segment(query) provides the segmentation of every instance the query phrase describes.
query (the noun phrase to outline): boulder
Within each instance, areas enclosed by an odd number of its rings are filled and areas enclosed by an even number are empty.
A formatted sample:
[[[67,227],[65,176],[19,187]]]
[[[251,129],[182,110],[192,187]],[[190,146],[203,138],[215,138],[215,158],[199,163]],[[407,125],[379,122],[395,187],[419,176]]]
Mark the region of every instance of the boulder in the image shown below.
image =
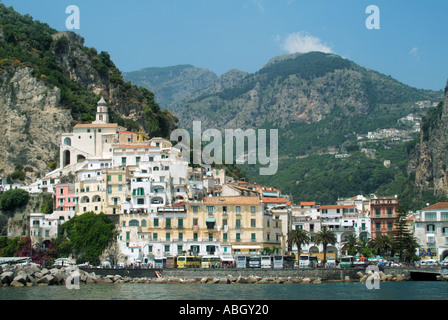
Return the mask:
[[[16,276],[11,283],[11,286],[13,282],[18,282],[24,284],[22,285],[26,285],[26,276],[27,278],[26,272],[25,274],[21,274]]]
[[[311,279],[307,277],[303,279],[302,282],[303,283],[310,283],[311,281]]]
[[[10,284],[10,286],[17,287],[22,287],[26,286],[26,282],[25,284],[21,282],[13,280]]]
[[[14,272],[10,271],[5,271],[7,272],[3,272],[0,276],[0,279],[2,284],[8,284],[8,285],[13,281],[14,277]]]
[[[49,274],[48,274],[43,277],[38,279],[37,282],[38,284],[42,284],[53,285],[58,283],[57,279],[53,276]]]
[[[258,278],[254,276],[248,276],[246,280],[247,280],[247,283],[254,283],[258,282]]]

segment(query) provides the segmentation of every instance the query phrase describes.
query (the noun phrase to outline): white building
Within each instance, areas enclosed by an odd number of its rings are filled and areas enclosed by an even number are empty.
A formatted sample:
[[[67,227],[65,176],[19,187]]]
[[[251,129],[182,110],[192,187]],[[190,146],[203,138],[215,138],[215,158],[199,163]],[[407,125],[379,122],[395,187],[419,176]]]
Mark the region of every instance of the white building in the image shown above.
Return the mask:
[[[421,247],[417,250],[421,259],[434,259],[441,261],[448,257],[448,202],[440,202],[422,209],[420,214],[415,215],[414,228],[414,235],[418,240]]]
[[[49,241],[56,238],[58,234],[58,229],[61,224],[62,220],[58,219],[58,216],[52,215],[46,215],[42,213],[30,213],[30,234],[31,240],[33,245],[38,244],[42,245],[45,241]]]

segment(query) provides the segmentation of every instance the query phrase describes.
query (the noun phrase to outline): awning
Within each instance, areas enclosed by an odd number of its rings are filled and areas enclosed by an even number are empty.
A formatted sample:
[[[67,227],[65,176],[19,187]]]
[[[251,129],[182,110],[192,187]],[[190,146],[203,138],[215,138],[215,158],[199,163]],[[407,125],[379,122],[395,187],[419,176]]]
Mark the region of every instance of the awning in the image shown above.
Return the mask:
[[[233,245],[232,248],[235,249],[261,249],[261,246],[257,245]]]
[[[215,222],[215,218],[206,218],[206,223],[214,223]]]

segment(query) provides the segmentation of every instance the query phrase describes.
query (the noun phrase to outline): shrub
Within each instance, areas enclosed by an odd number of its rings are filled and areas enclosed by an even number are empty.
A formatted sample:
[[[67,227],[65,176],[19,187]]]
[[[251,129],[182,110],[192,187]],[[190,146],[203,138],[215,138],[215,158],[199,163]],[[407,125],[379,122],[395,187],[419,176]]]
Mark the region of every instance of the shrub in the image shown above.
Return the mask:
[[[25,190],[19,189],[12,189],[7,191],[6,191],[1,195],[0,200],[0,209],[3,210],[7,211],[11,211],[17,208],[21,208],[27,204],[30,198],[29,194]]]

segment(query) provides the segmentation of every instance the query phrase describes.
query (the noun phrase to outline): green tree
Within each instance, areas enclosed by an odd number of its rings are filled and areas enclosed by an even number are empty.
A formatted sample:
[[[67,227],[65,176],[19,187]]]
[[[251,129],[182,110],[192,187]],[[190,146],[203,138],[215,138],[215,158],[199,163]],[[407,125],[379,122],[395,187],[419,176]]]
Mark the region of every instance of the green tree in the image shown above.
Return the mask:
[[[315,243],[318,245],[322,244],[323,246],[324,255],[323,264],[327,263],[326,262],[326,253],[328,244],[334,245],[336,242],[336,236],[334,232],[330,230],[325,226],[320,230],[322,231],[317,232],[314,239]]]
[[[0,198],[0,209],[6,211],[11,211],[24,206],[29,202],[30,196],[25,190],[19,189],[10,189],[10,190],[3,192]]]
[[[350,235],[346,237],[342,250],[347,252],[348,255],[354,255],[359,252],[361,248],[359,240],[357,236],[355,235]]]
[[[301,229],[297,229],[295,230],[291,230],[288,234],[288,245],[290,246],[295,245],[297,246],[298,254],[298,258],[300,258],[301,248],[302,245],[310,242],[310,238],[309,233],[305,230]]]
[[[89,262],[93,264],[99,264],[99,257],[110,243],[116,236],[116,231],[115,226],[109,218],[104,213],[96,214],[93,212],[86,212],[84,214],[74,217],[62,225],[57,241],[55,243],[60,254],[72,255],[77,259],[78,263]]]
[[[383,255],[389,255],[390,257],[390,253],[393,247],[393,238],[387,235],[380,235],[372,239],[370,243],[372,248],[376,250],[378,254]]]

